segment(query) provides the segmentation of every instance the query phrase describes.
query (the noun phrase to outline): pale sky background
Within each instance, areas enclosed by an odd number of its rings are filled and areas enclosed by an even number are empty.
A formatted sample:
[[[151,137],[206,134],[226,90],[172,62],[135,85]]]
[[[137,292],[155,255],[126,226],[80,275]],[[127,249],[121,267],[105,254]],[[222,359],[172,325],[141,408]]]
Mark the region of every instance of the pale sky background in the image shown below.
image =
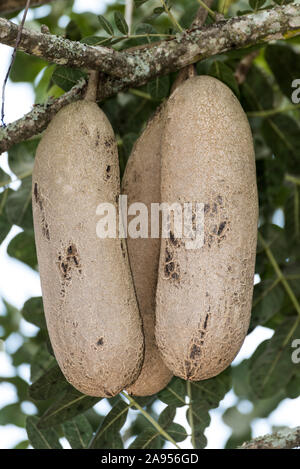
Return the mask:
[[[28,298],[41,295],[39,275],[34,271],[20,262],[9,257],[6,253],[6,248],[10,241],[21,229],[14,226],[0,248],[0,296],[20,309]],[[255,437],[271,432],[273,426],[286,426],[293,427],[299,425],[300,405],[300,398],[292,400],[288,399],[284,400],[268,419],[257,419],[253,424],[253,431]],[[6,123],[12,122],[31,110],[34,99],[32,86],[25,83],[13,83],[9,81],[6,90],[6,100],[5,117]],[[238,400],[231,390],[221,402],[219,409],[210,412],[212,420],[210,427],[205,431],[208,441],[208,448],[222,448],[230,434],[230,428],[223,423],[221,417],[223,411]],[[251,355],[258,345],[267,338],[271,337],[273,333],[270,329],[258,327],[247,337],[243,346],[234,363],[238,363]],[[5,348],[8,353],[0,352],[0,377],[14,376],[14,369],[11,365],[9,354],[14,352],[21,345],[21,339],[18,334],[14,334],[6,341]],[[26,438],[26,431],[13,425],[0,426],[0,449],[6,449],[11,448]],[[76,0],[74,9],[77,13],[88,11],[100,14],[105,10],[105,3],[112,3],[114,1]],[[0,386],[0,414],[2,407],[17,401],[16,393],[13,386],[3,382]],[[7,69],[12,49],[6,46],[0,45],[0,81],[1,87]],[[45,6],[30,12],[28,18],[32,20],[33,16],[45,16],[51,7]],[[29,336],[35,335],[37,328],[22,320],[22,330]],[[186,407],[179,409],[175,420],[188,428],[185,417]],[[23,365],[17,369],[23,378],[29,381],[29,365]],[[251,411],[251,402],[245,401],[238,406],[240,411],[246,413]],[[0,158],[0,166],[8,173],[7,155],[3,154]],[[29,402],[24,404],[24,410],[28,413],[35,413],[35,406]],[[104,400],[97,406],[101,412],[107,412],[110,407]],[[188,439],[179,444],[181,448],[192,448]],[[273,221],[281,226],[282,217],[279,212]],[[68,22],[68,17],[62,17],[61,22],[63,28]],[[62,441],[64,447],[68,449],[68,442]],[[17,188],[19,183],[17,181],[12,187]]]

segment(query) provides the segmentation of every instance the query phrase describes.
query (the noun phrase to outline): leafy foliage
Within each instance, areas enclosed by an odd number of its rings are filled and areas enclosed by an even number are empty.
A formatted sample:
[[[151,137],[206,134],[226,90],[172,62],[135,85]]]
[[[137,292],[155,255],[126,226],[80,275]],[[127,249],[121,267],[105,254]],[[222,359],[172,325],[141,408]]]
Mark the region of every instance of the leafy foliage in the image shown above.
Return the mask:
[[[260,211],[260,233],[266,244],[258,243],[256,266],[258,281],[254,289],[252,317],[249,332],[262,325],[273,331],[273,336],[259,345],[250,358],[230,367],[217,377],[201,382],[189,383],[174,377],[167,387],[155,396],[147,398],[126,398],[125,394],[109,400],[86,396],[77,391],[66,381],[55,359],[48,336],[41,297],[28,298],[20,312],[4,300],[0,316],[0,339],[8,344],[11,337],[18,337],[20,345],[9,353],[16,375],[9,378],[0,376],[0,387],[4,382],[16,389],[17,401],[0,409],[0,425],[11,424],[27,429],[28,439],[21,442],[16,448],[27,448],[29,444],[36,449],[61,448],[60,438],[64,435],[72,448],[163,448],[167,441],[184,446],[187,437],[197,449],[207,445],[205,433],[210,424],[212,410],[216,409],[232,432],[225,446],[232,449],[252,437],[252,422],[259,418],[267,418],[285,398],[295,399],[299,396],[300,382],[299,366],[291,361],[293,339],[300,338],[299,314],[300,308],[300,242],[300,150],[299,107],[291,108],[292,81],[300,77],[300,58],[299,39],[236,50],[198,62],[197,73],[216,77],[231,88],[248,114],[255,145]],[[57,1],[50,4],[50,13],[43,17],[34,16],[33,27],[47,25],[51,32],[86,44],[113,47],[118,50],[145,45],[177,33],[168,13],[157,1],[135,0],[132,30],[130,37],[124,15],[124,5],[119,2],[109,5],[102,16],[86,12],[79,15],[73,11],[73,0],[63,2]],[[8,152],[9,167],[19,185],[11,184],[11,176],[0,167],[0,244],[4,241],[12,226],[16,225],[22,229],[7,245],[7,254],[37,270],[31,207],[31,177],[35,152],[39,141],[38,137],[14,146]],[[117,139],[122,174],[134,143],[161,102],[168,97],[177,73],[154,79],[138,89],[132,89],[106,100],[101,106],[113,126]],[[11,76],[12,81],[32,83],[35,93],[35,102],[42,103],[50,96],[56,97],[72,88],[88,72],[50,64],[19,52]],[[198,0],[166,2],[181,27],[189,28],[199,6]],[[249,7],[255,11],[266,6],[265,0],[229,2],[228,16],[233,13],[244,14]],[[238,84],[234,73],[241,60],[255,50],[259,53],[245,75],[243,83]],[[235,393],[236,402],[227,408],[220,404],[230,389]],[[30,384],[20,376],[20,365],[30,365]],[[30,401],[34,406],[35,416],[28,415],[22,403]],[[188,423],[183,426],[175,421],[183,409]],[[36,327],[30,337],[24,330],[24,321]],[[61,16],[68,17],[67,27],[61,27]],[[217,10],[217,1],[212,8]]]

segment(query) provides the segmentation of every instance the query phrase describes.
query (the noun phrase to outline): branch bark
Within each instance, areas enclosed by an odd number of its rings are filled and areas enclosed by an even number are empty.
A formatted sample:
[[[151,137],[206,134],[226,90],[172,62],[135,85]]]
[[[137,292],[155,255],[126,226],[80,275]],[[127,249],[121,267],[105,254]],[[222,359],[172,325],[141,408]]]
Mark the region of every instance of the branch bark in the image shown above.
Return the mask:
[[[283,429],[271,434],[260,437],[254,439],[249,442],[244,443],[239,449],[292,449],[300,446],[300,426],[291,429],[287,428]]]
[[[267,42],[274,39],[283,39],[287,36],[300,35],[300,4],[289,4],[225,20],[203,28],[197,27],[179,34],[173,39],[152,43],[148,48],[141,48],[131,51],[118,52],[110,48],[97,46],[89,46],[53,35],[45,34],[32,30],[24,29],[19,49],[29,54],[37,56],[51,62],[72,67],[93,69],[102,71],[110,75],[120,77],[125,76],[130,79],[138,78],[148,80],[162,74],[166,74],[213,55],[223,53],[233,48],[238,49],[261,42]],[[0,18],[0,42],[10,46],[14,46],[17,35],[18,26],[4,18]]]
[[[27,0],[0,0],[0,16],[1,14],[10,13],[16,11],[21,10],[25,7],[26,1]],[[51,0],[32,0],[31,3],[31,7],[38,6],[45,4],[50,3]]]
[[[202,28],[196,28],[186,31],[182,34],[178,34],[175,39],[167,40],[158,43],[152,43],[151,47],[134,51],[131,55],[133,59],[140,78],[144,75],[148,78],[153,78],[158,75],[172,72],[203,59],[235,49],[243,48],[260,43],[268,42],[275,39],[284,39],[288,36],[300,34],[300,4],[290,4],[278,7],[220,21]]]
[[[134,72],[127,74],[126,67],[122,70],[123,78],[104,75],[101,80],[97,97],[100,101],[127,89],[143,85],[157,76],[169,73],[170,70],[179,70],[190,63],[198,61],[216,54],[222,53],[234,48],[240,48],[275,39],[281,39],[293,34],[300,34],[300,5],[290,4],[283,6],[219,22],[211,26],[200,29],[196,28],[179,35],[174,39],[151,44],[150,48],[116,53],[124,58]],[[85,83],[77,84],[74,93],[71,91],[57,100],[51,100],[43,106],[37,106],[29,113],[21,119],[0,130],[0,152],[5,151],[13,145],[31,137],[45,129],[53,115],[62,107],[73,99],[78,99],[85,85]],[[61,45],[60,52],[64,54],[64,44],[66,40],[51,36],[53,48],[57,40]],[[2,41],[1,18],[0,20],[0,43]],[[90,47],[96,55],[98,48]],[[74,42],[72,47],[76,48],[79,43]],[[90,69],[96,68],[89,64]]]
[[[133,71],[133,65],[129,64],[123,54],[111,48],[96,46],[90,46],[79,42],[73,41],[57,36],[23,28],[21,41],[18,46],[18,49],[29,54],[42,58],[49,62],[76,68],[86,68],[92,70],[99,70],[109,74],[121,77],[125,74],[130,75]],[[0,18],[0,43],[13,47],[15,46],[18,30],[18,26],[14,23],[4,18]]]

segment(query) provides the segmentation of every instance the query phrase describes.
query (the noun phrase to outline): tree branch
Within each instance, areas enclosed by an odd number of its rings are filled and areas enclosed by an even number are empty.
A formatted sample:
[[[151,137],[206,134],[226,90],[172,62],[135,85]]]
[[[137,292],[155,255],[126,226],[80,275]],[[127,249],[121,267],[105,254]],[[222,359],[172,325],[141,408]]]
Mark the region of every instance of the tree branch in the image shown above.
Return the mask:
[[[6,13],[10,13],[16,11],[21,10],[25,7],[26,1],[27,0],[0,0],[0,15]],[[31,3],[31,7],[38,6],[45,4],[50,3],[51,0],[32,0]]]
[[[22,51],[60,65],[66,65],[70,67],[85,68],[92,70],[99,70],[115,76],[122,76],[126,74],[130,75],[133,70],[133,66],[129,64],[123,54],[111,48],[96,46],[90,46],[79,42],[73,41],[57,36],[23,28],[22,37],[17,48]],[[18,32],[18,25],[4,18],[0,18],[0,43],[14,47],[15,45]]]
[[[300,426],[292,429],[288,428],[283,429],[271,434],[260,437],[254,439],[249,442],[244,443],[239,449],[292,449],[300,446]]]
[[[143,85],[156,76],[166,74],[171,70],[178,70],[192,62],[198,61],[216,54],[220,54],[233,48],[239,48],[252,45],[257,43],[285,37],[292,34],[300,34],[300,5],[290,4],[280,7],[276,7],[270,10],[264,10],[257,13],[229,19],[201,29],[196,28],[177,36],[175,40],[168,40],[157,43],[152,43],[150,48],[139,49],[132,51],[128,50],[124,53],[119,53],[134,71],[127,75],[125,67],[123,77],[102,76],[98,92],[98,101],[105,99],[129,88]],[[4,129],[0,129],[0,152],[5,151],[14,144],[22,141],[42,131],[48,124],[52,117],[59,109],[72,100],[79,98],[85,85],[82,81],[81,84],[76,85],[74,94],[72,90],[56,100],[51,100],[43,106],[37,106],[29,113],[21,119],[9,125]],[[63,45],[66,40],[59,38],[54,39],[61,41],[63,51]],[[2,42],[2,32],[0,28],[0,42]],[[79,43],[73,42],[75,48]],[[94,46],[90,49],[98,50]]]
[[[224,20],[204,28],[195,28],[176,35],[176,38],[153,43],[148,48],[140,48],[133,51],[118,52],[110,48],[95,46],[88,46],[81,43],[48,34],[44,34],[33,30],[24,29],[19,49],[29,54],[44,58],[48,61],[73,67],[99,70],[113,76],[125,76],[130,79],[138,78],[148,80],[162,74],[166,74],[213,55],[222,53],[234,48],[236,49],[252,45],[261,42],[267,42],[274,39],[283,39],[287,36],[300,34],[300,5],[290,4],[278,7]],[[3,18],[0,18],[0,42],[14,47],[18,28],[15,24]]]
[[[86,81],[82,80],[68,92],[56,99],[50,99],[43,105],[35,105],[33,110],[20,119],[10,124],[4,128],[0,128],[0,154],[8,149],[13,145],[28,139],[38,134],[43,131],[54,116],[61,108],[74,101],[79,100],[83,96],[86,86]]]
[[[166,74],[203,59],[234,49],[242,48],[260,43],[268,42],[275,39],[284,39],[291,36],[300,34],[300,4],[289,4],[284,6],[278,7],[220,21],[205,27],[192,29],[177,35],[175,39],[165,40],[158,43],[152,43],[151,47],[144,49],[138,49],[131,54],[140,78],[144,75],[149,79],[161,74]]]

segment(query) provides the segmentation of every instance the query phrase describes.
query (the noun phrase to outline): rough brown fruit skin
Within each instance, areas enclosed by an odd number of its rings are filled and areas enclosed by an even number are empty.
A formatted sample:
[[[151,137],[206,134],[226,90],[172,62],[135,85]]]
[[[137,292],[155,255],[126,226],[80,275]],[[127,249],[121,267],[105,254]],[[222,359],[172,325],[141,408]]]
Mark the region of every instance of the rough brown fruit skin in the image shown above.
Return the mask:
[[[75,388],[88,395],[109,397],[117,394],[136,379],[142,366],[144,346],[141,322],[130,272],[126,246],[120,239],[100,239],[96,233],[96,225],[100,218],[96,213],[97,206],[104,201],[116,205],[120,190],[119,167],[116,142],[111,125],[104,114],[95,103],[82,101],[65,106],[54,118],[47,129],[38,147],[33,174],[33,205],[34,225],[46,320],[55,356],[66,378]]]
[[[257,232],[258,210],[254,148],[249,124],[240,104],[229,88],[214,78],[205,76],[188,79],[170,96],[166,111],[166,121],[162,144],[161,197],[164,202],[195,202],[204,203],[204,246],[198,250],[186,250],[184,240],[172,238],[162,240],[156,302],[156,341],[166,364],[175,375],[190,380],[203,380],[219,374],[230,364],[240,349],[248,329],[252,298]]]
[[[145,339],[145,357],[142,370],[136,382],[127,389],[130,394],[141,396],[146,396],[155,394],[165,387],[171,379],[172,374],[165,365],[157,348],[154,335],[155,325],[155,297],[160,247],[160,238],[139,238],[135,239],[128,237],[127,242],[129,258],[137,296],[140,310],[142,316]],[[122,193],[128,196],[128,206],[135,202],[142,202],[148,207],[148,218],[150,231],[150,215],[151,203],[160,203],[160,148],[163,125],[163,108],[160,108],[149,122],[146,128],[134,146],[126,167],[122,182]]]

